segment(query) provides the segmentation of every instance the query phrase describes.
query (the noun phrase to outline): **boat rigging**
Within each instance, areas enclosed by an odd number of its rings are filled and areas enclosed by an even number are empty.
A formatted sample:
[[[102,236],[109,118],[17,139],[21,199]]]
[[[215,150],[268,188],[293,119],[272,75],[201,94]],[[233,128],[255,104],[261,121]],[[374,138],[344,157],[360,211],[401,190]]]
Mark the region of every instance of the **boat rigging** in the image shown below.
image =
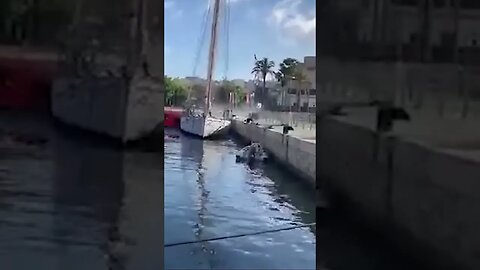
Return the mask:
[[[204,104],[203,112],[201,115],[193,108],[188,108],[182,117],[180,123],[180,127],[182,131],[204,138],[211,138],[215,136],[224,134],[226,130],[230,127],[231,121],[227,119],[216,117],[212,114],[212,92],[214,84],[214,79],[213,81],[216,59],[217,55],[217,51],[219,20],[221,4],[226,5],[228,4],[225,0],[214,0],[213,9],[213,15],[209,50],[207,72],[207,81]]]

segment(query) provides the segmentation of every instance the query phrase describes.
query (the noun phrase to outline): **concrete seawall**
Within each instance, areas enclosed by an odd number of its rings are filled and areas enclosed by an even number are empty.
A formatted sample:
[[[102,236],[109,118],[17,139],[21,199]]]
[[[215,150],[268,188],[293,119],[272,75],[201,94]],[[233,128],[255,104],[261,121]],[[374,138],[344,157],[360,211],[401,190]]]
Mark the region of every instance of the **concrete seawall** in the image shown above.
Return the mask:
[[[316,182],[316,150],[314,142],[295,137],[288,135],[284,135],[277,131],[251,124],[246,124],[241,121],[234,120],[232,124],[233,130],[239,135],[245,139],[261,143],[274,158],[280,163],[287,166],[293,171],[294,171],[314,187]]]
[[[443,266],[448,263],[469,269],[480,269],[480,238],[477,231],[480,226],[480,164],[479,154],[466,156],[464,152],[440,149],[419,142],[387,135],[379,136],[373,130],[337,119],[325,118],[319,122],[317,131],[319,179],[326,181],[333,194],[350,202],[347,207],[365,220],[373,227],[386,231],[392,239],[400,242],[412,253]],[[413,243],[423,246],[421,250],[411,248]]]

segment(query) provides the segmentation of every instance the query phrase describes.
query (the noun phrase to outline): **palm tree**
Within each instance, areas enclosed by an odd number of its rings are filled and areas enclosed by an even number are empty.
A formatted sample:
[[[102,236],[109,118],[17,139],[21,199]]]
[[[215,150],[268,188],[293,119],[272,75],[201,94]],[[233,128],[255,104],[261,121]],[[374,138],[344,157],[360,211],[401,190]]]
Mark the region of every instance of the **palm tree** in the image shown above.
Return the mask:
[[[256,78],[261,78],[263,83],[263,86],[261,96],[261,101],[262,105],[265,105],[266,97],[266,78],[268,74],[272,75],[274,74],[273,69],[275,67],[275,63],[267,58],[266,57],[260,60],[257,60],[255,56],[255,64],[253,68],[251,73],[255,75]]]
[[[275,72],[275,77],[278,82],[280,82],[282,88],[285,93],[285,91],[284,86],[287,84],[288,80],[292,79],[293,76],[298,65],[299,61],[293,58],[286,58],[279,64],[279,68],[278,72]],[[282,105],[285,105],[285,103],[283,99],[282,101]]]
[[[297,68],[294,73],[294,78],[297,82],[298,83],[297,100],[297,107],[298,111],[302,111],[301,110],[302,105],[300,104],[301,102],[301,93],[303,84],[307,79],[306,75],[305,75],[301,69],[302,68]],[[307,98],[307,112],[308,110],[308,89],[305,89],[305,95]]]

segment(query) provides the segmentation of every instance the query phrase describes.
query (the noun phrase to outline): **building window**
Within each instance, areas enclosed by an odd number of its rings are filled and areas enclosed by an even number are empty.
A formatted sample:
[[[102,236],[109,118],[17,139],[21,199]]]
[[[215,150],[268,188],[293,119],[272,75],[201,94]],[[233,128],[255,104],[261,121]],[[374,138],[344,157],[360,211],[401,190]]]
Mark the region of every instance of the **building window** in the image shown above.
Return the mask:
[[[316,89],[310,89],[309,91],[309,95],[316,95]]]

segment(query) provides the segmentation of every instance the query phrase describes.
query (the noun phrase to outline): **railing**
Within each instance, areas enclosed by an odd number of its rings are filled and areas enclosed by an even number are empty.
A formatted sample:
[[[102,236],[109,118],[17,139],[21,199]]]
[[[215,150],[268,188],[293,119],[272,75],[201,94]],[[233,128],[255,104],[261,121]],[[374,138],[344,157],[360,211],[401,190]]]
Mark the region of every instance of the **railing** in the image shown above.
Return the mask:
[[[451,116],[465,118],[480,117],[480,68],[471,66],[442,65],[438,64],[381,63],[353,62],[349,63],[345,62],[324,61],[323,65],[319,65],[321,75],[317,79],[317,99],[321,104],[316,103],[317,108],[322,107],[321,103],[368,102],[374,100],[392,101],[399,106],[421,114],[427,114],[439,118]]]
[[[262,111],[257,113],[258,117],[257,121],[261,124],[287,124],[295,128],[299,128],[312,130],[316,129],[316,113],[296,112],[282,112],[266,111]]]

